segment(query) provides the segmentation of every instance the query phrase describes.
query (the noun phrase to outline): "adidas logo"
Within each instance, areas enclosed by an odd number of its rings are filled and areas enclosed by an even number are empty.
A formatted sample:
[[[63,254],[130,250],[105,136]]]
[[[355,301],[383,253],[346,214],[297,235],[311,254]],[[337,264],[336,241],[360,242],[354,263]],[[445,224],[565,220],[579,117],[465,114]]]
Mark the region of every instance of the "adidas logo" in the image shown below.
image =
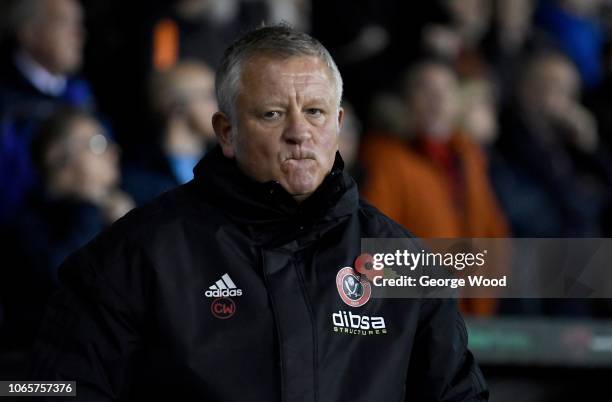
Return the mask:
[[[214,285],[210,286],[208,291],[207,289],[205,293],[206,297],[225,297],[242,296],[242,290],[238,288],[227,273],[222,275],[221,279],[217,280]]]

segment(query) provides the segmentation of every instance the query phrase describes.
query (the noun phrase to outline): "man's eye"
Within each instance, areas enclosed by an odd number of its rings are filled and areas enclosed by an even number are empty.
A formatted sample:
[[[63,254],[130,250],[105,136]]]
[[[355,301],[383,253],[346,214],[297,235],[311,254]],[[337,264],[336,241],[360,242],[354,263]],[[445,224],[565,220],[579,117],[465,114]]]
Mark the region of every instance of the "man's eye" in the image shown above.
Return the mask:
[[[317,117],[323,114],[323,112],[321,109],[315,108],[311,108],[306,110],[309,115]]]
[[[268,111],[263,114],[263,118],[267,120],[274,120],[279,118],[281,114],[277,111]]]

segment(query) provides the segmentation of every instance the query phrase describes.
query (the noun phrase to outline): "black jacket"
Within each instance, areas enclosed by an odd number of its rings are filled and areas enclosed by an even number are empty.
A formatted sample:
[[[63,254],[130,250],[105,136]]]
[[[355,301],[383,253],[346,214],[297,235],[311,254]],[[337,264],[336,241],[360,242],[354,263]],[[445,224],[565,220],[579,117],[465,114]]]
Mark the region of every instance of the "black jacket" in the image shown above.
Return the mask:
[[[193,181],[165,194],[147,206],[136,209],[67,260],[60,273],[65,287],[50,306],[35,351],[34,378],[77,380],[78,401],[142,400],[236,402],[259,401],[385,402],[392,401],[486,401],[488,393],[481,374],[466,346],[467,332],[454,300],[372,299],[360,307],[351,307],[341,299],[335,280],[340,268],[352,266],[360,251],[360,237],[408,237],[406,230],[360,200],[353,180],[342,172],[342,160],[338,157],[331,173],[313,195],[299,205],[276,183],[257,183],[247,177],[216,148],[197,165]]]

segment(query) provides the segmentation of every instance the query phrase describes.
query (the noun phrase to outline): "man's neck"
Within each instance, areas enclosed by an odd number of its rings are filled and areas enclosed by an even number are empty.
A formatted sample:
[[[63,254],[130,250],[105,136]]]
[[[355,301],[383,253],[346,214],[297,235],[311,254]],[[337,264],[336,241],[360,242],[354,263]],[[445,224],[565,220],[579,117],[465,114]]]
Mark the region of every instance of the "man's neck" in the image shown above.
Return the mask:
[[[31,84],[37,89],[44,94],[57,97],[63,93],[66,87],[67,79],[65,75],[60,75],[52,73],[42,65],[35,60],[30,54],[23,50],[19,50],[14,56],[15,64],[18,69]]]

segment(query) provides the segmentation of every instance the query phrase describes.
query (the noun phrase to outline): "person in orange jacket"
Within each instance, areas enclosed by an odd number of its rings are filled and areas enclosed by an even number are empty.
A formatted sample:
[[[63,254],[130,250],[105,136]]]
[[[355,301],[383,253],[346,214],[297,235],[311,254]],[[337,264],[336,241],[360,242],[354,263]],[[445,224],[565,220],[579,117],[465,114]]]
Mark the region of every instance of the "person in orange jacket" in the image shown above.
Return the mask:
[[[453,71],[445,64],[435,61],[423,61],[408,72],[406,83],[406,103],[410,135],[409,139],[382,133],[371,134],[363,143],[361,155],[366,174],[361,194],[384,213],[404,226],[418,237],[435,238],[507,237],[508,233],[507,223],[494,194],[487,175],[486,158],[480,147],[457,129],[456,118],[458,109],[457,94],[457,79]],[[492,314],[497,304],[492,299],[470,299],[463,302],[464,312],[479,314]]]

